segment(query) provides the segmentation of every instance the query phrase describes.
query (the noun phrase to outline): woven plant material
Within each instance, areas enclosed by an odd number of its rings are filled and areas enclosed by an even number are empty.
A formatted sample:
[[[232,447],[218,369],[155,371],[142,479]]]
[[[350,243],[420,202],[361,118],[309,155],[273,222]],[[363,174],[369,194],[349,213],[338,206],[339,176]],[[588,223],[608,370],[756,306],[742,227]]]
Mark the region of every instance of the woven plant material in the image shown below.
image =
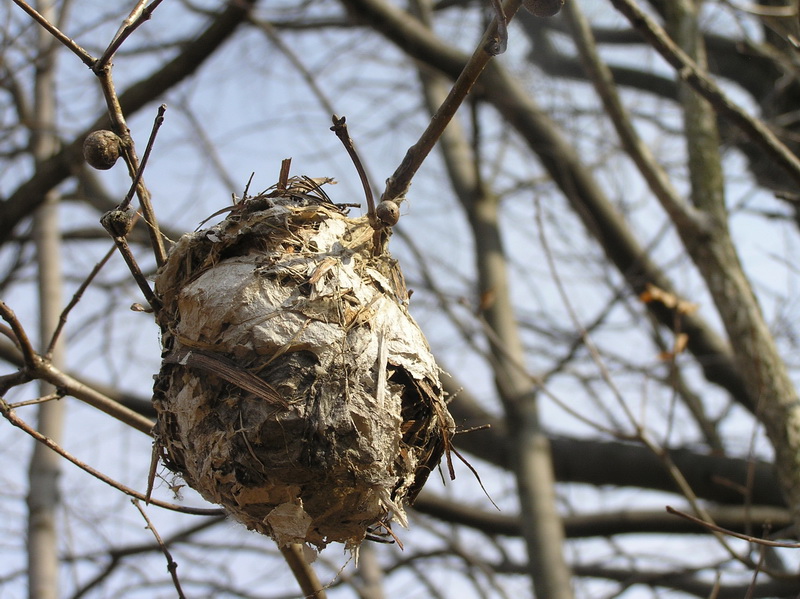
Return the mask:
[[[422,332],[407,311],[408,296],[398,264],[385,252],[373,255],[373,230],[366,217],[351,219],[308,179],[292,178],[288,186],[238,203],[219,225],[181,237],[154,281],[156,293],[164,305],[158,316],[162,331],[163,359],[153,393],[157,412],[156,441],[162,461],[209,501],[223,505],[234,519],[282,544],[305,542],[320,548],[333,541],[356,547],[369,531],[388,531],[391,519],[406,525],[404,507],[411,503],[446,450],[454,426],[443,399],[437,367]]]

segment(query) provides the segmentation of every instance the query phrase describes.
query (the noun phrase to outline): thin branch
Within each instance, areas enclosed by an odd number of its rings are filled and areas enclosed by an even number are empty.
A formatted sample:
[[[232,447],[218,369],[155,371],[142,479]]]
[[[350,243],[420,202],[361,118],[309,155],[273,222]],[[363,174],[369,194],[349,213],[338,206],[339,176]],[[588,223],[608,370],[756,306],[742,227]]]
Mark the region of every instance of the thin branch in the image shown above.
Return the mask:
[[[40,404],[63,399],[65,395],[61,392],[57,391],[56,392],[30,400],[26,400],[9,404],[7,405],[11,409],[16,409],[27,406]]]
[[[141,180],[143,168],[138,162],[133,143],[116,92],[112,79],[110,57],[129,34],[145,20],[162,0],[157,0],[128,26],[123,29],[122,39],[115,39],[104,54],[104,59],[98,61],[65,35],[45,18],[22,0],[13,0],[18,5],[52,35],[80,57],[82,61],[90,67],[99,79],[114,129],[123,141],[123,154],[140,201],[144,217],[149,230],[156,261],[159,266],[165,262],[166,253],[148,191]],[[163,111],[159,116],[163,120]]]
[[[45,354],[45,358],[49,359],[53,352],[58,339],[66,323],[68,315],[81,299],[85,291],[99,272],[112,256],[115,250],[113,245],[95,266],[76,291],[68,304],[61,313],[58,324],[52,335]]]
[[[22,352],[24,361],[27,368],[35,368],[38,361],[38,357],[30,341],[24,328],[16,316],[13,310],[0,299],[0,315],[10,326],[15,338],[13,339]]]
[[[249,13],[256,0],[241,0],[228,4],[224,10],[214,14],[214,19],[200,34],[183,44],[181,52],[173,59],[154,72],[132,85],[118,97],[119,104],[130,116],[196,71],[236,30]],[[75,165],[82,163],[82,143],[87,134],[95,130],[109,127],[109,116],[99,118],[86,130],[78,135],[70,142],[65,142],[61,151],[41,164],[34,175],[18,186],[0,205],[0,242],[5,242],[22,219],[29,215],[42,203],[45,193],[75,173]]]
[[[140,513],[147,524],[147,528],[151,531],[159,547],[166,558],[167,562],[167,567],[178,595],[179,599],[185,599],[177,574],[177,569],[178,565],[174,560],[166,545],[160,535],[142,507],[138,500],[134,498],[131,501]]]
[[[123,200],[118,207],[119,210],[127,210],[134,194],[140,182],[144,172],[158,132],[164,120],[164,115],[168,106],[162,103],[159,107],[144,154],[133,179],[131,187]]]
[[[70,381],[75,381],[81,385],[98,393],[101,398],[113,405],[119,405],[128,409],[140,416],[155,417],[155,410],[149,397],[142,397],[122,392],[117,388],[94,381],[87,381],[64,371]],[[18,386],[33,379],[25,365],[21,353],[16,345],[0,342],[0,359],[5,361],[21,369],[11,376],[18,380],[10,386]],[[133,426],[148,435],[154,422],[148,419],[142,421],[140,426]],[[2,334],[7,327],[2,326],[0,330]],[[74,396],[78,399],[86,402],[83,398]],[[0,386],[0,393],[4,392]],[[13,335],[9,328],[8,333]],[[86,401],[92,405],[91,401]]]
[[[623,276],[629,287],[638,295],[643,289],[643,282],[652,282],[663,289],[674,290],[674,285],[640,245],[629,226],[614,207],[576,151],[550,117],[538,105],[528,91],[498,61],[488,63],[481,79],[481,91],[484,96],[538,157],[544,168],[564,194],[571,207],[601,246],[605,254]],[[342,0],[350,10],[414,59],[454,78],[462,71],[467,59],[463,54],[443,42],[417,21],[383,0]],[[745,385],[739,366],[734,363],[729,345],[711,326],[698,315],[686,315],[682,328],[689,336],[689,349],[696,356],[706,378],[725,389],[740,403],[751,411],[757,403]],[[674,324],[674,314],[651,304],[649,308],[659,321],[670,327]]]
[[[101,71],[96,71],[107,106],[113,129],[122,140],[122,154],[128,167],[129,174],[134,184],[141,209],[150,238],[157,265],[161,266],[166,260],[166,251],[155,213],[151,203],[150,194],[143,180],[141,166],[125,118],[113,81],[110,62]],[[157,130],[158,124],[153,128]]]
[[[774,541],[735,532],[717,525],[712,522],[699,518],[697,518],[670,506],[666,506],[666,511],[671,514],[676,515],[711,531],[720,534],[744,540],[753,543],[769,547],[775,547],[796,549],[800,549],[800,543],[794,543]]]
[[[448,94],[418,141],[407,152],[403,160],[392,176],[386,181],[388,182],[380,200],[402,202],[413,177],[426,158],[487,64],[495,54],[491,49],[497,43],[498,21],[496,17],[489,26],[481,41],[459,76]],[[503,8],[507,23],[511,20],[521,6],[521,0],[507,0]]]
[[[325,93],[317,82],[314,75],[305,65],[288,43],[284,42],[276,30],[272,23],[267,21],[251,18],[251,22],[257,26],[266,36],[269,40],[287,59],[299,74],[321,106],[327,114],[333,114],[337,113],[332,102]]]
[[[87,595],[89,591],[93,589],[109,577],[125,558],[139,555],[156,551],[152,543],[142,543],[134,545],[108,549],[104,554],[108,556],[109,560],[105,567],[89,580],[76,590],[70,599],[78,599]],[[189,541],[193,535],[219,523],[225,519],[224,514],[216,517],[209,517],[185,529],[172,534],[165,541],[165,545],[172,545],[177,543]],[[97,562],[97,553],[91,553],[80,555],[68,555],[64,557],[63,562],[74,564],[83,561]]]
[[[20,418],[16,414],[4,400],[0,397],[0,413],[14,426],[22,430],[40,443],[54,451],[92,476],[112,487],[136,499],[145,500],[144,495],[111,478],[78,459],[52,440],[38,432]],[[196,508],[178,505],[158,500],[151,500],[150,504],[166,509],[187,514],[217,516],[224,513],[221,509]]]
[[[35,355],[35,368],[28,368],[24,371],[29,377],[47,381],[65,394],[76,398],[100,410],[125,424],[150,436],[154,425],[153,421],[130,409],[87,385],[68,375],[40,357]]]
[[[140,25],[151,18],[153,12],[163,0],[154,0],[149,6],[145,7],[147,0],[140,0],[125,20],[117,33],[103,54],[93,67],[96,69],[101,69],[105,67],[122,44]]]
[[[73,40],[62,32],[42,15],[34,9],[23,0],[12,0],[18,6],[52,35],[52,36],[80,58],[82,62],[91,68],[96,62],[95,58]]]
[[[552,279],[556,286],[557,292],[568,314],[598,370],[602,379],[627,419],[634,432],[633,437],[644,445],[657,456],[680,491],[695,511],[708,521],[712,518],[701,503],[685,476],[676,465],[669,453],[652,440],[646,429],[639,423],[608,369],[597,347],[582,324],[557,268],[541,218],[541,205],[537,198],[535,205],[535,217],[540,240]],[[722,535],[714,534],[720,544],[732,558],[740,561],[748,566],[752,565],[747,558],[738,556]]]
[[[131,211],[113,210],[102,217],[101,222],[105,229],[110,233],[115,244],[133,277],[153,311],[157,314],[161,308],[161,302],[156,296],[149,284],[146,277],[139,267],[125,237],[132,225],[134,215]]]
[[[664,170],[654,157],[649,147],[641,139],[631,121],[617,91],[611,69],[600,58],[591,28],[577,2],[568,2],[565,6],[564,13],[569,24],[584,67],[602,102],[611,122],[615,128],[625,150],[634,162],[654,194],[680,231],[690,231],[695,235],[700,234],[705,227],[701,215],[682,199]]]
[[[365,195],[367,206],[367,213],[370,224],[375,230],[381,228],[375,213],[375,204],[368,177],[361,161],[355,149],[354,143],[350,137],[347,128],[345,116],[339,117],[333,114],[331,131],[333,131],[343,144],[355,167],[361,180]]]
[[[280,550],[293,573],[306,598],[321,599],[326,599],[327,595],[321,582],[314,571],[308,563],[303,554],[303,545],[296,543],[279,547]]]

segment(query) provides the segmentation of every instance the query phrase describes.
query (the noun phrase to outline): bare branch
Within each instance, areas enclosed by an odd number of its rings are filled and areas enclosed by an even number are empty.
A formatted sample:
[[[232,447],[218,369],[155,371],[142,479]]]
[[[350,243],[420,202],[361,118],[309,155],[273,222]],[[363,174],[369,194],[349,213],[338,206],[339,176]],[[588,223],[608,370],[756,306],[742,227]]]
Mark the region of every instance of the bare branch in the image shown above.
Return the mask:
[[[149,518],[137,499],[134,498],[130,500],[143,517],[147,524],[147,528],[151,531],[159,547],[166,558],[167,562],[167,567],[178,595],[179,599],[186,599],[181,587],[179,579],[177,575],[177,569],[178,565],[174,560],[169,550],[152,522]]]
[[[306,598],[315,599],[326,599],[327,595],[321,583],[316,574],[307,561],[303,553],[303,545],[296,543],[280,547],[279,548],[302,590]]]
[[[91,68],[95,63],[96,59],[74,41],[63,33],[43,16],[23,0],[13,0],[20,8],[30,16],[53,36],[57,40],[78,56],[85,65]]]
[[[738,126],[749,138],[766,152],[774,160],[783,167],[796,184],[800,184],[800,161],[772,132],[763,122],[750,116],[747,112],[729,98],[715,82],[682,50],[678,47],[660,26],[631,0],[611,0],[613,5],[626,16],[632,25],[643,34],[651,44],[677,71],[681,79],[685,81],[712,104],[717,112]]]
[[[226,9],[219,13],[205,31],[195,39],[185,44],[180,54],[157,71],[133,85],[117,98],[122,113],[131,115],[193,73],[228,38],[246,18],[255,0],[243,0],[239,2],[232,2]],[[40,164],[35,175],[22,184],[4,201],[0,203],[0,243],[6,241],[16,225],[33,211],[43,200],[44,194],[71,175],[74,167],[82,162],[82,143],[87,134],[98,129],[109,128],[109,118],[104,116],[69,143],[65,143],[62,149],[56,155]]]
[[[45,352],[45,359],[49,359],[53,352],[54,348],[63,329],[66,324],[68,315],[81,299],[85,291],[103,267],[113,255],[114,250],[113,245],[95,266],[76,291],[68,304],[61,313],[58,325],[52,335],[51,340]]]
[[[495,17],[471,57],[466,64],[441,105],[431,119],[430,123],[417,142],[409,149],[400,165],[388,180],[381,199],[398,202],[403,200],[413,177],[428,155],[446,127],[492,57],[497,54],[496,39],[498,31],[498,19]],[[521,6],[521,0],[507,0],[501,11],[505,14],[506,22],[511,20]],[[380,9],[389,12],[393,10],[388,5],[382,5]]]
[[[15,313],[4,302],[0,300],[0,316],[9,324],[14,335],[12,339],[22,352],[24,361],[27,368],[32,369],[36,367],[38,361],[38,357],[30,341],[24,328],[17,318]]]
[[[565,6],[564,13],[569,23],[584,66],[619,136],[623,146],[634,162],[665,210],[679,228],[695,232],[695,236],[700,234],[709,225],[703,221],[703,216],[686,203],[674,187],[663,169],[656,160],[649,148],[638,135],[618,94],[611,71],[599,56],[591,29],[577,2],[568,2]]]
[[[141,24],[150,19],[155,9],[161,4],[162,0],[154,0],[149,6],[144,6],[148,0],[139,0],[134,8],[125,20],[112,41],[102,55],[93,66],[96,71],[101,70],[108,64],[113,56],[122,44]]]
[[[4,400],[0,397],[0,413],[14,426],[22,430],[43,445],[49,448],[94,477],[112,487],[136,499],[145,500],[144,495],[114,480],[83,462],[68,452],[52,440],[38,432],[21,419],[15,413]],[[187,507],[151,499],[149,503],[165,509],[189,514],[218,516],[224,512],[219,509],[208,509]]]

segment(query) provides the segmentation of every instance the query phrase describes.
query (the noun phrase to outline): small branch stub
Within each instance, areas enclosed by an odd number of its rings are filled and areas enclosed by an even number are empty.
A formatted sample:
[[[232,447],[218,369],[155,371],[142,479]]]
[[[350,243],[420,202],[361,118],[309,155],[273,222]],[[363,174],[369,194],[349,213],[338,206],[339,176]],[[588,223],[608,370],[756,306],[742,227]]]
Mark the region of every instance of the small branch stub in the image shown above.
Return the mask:
[[[83,148],[84,157],[87,163],[94,168],[101,170],[107,170],[113,167],[120,155],[122,142],[118,135],[109,130],[98,130],[89,134],[84,141]]]
[[[350,218],[324,194],[315,180],[294,177],[255,197],[244,199],[219,225],[181,237],[156,277],[155,290],[164,307],[157,315],[161,328],[164,356],[153,393],[158,422],[155,432],[161,460],[208,500],[223,505],[231,516],[248,527],[271,537],[282,547],[302,542],[320,549],[334,541],[356,548],[366,536],[380,530],[391,536],[391,521],[406,524],[405,512],[448,447],[454,426],[445,404],[437,367],[422,333],[407,311],[408,296],[398,264],[385,252],[373,253],[373,224],[368,217]],[[384,205],[387,219],[393,220],[396,206]]]

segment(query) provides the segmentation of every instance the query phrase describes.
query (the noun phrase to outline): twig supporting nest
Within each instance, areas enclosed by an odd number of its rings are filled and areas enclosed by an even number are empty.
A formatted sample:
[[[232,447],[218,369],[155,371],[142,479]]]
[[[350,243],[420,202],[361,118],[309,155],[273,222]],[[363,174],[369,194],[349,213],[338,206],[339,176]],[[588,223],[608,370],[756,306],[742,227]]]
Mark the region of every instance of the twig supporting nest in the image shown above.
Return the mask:
[[[388,528],[392,519],[405,524],[404,505],[411,503],[448,446],[454,425],[444,403],[436,366],[423,335],[406,310],[408,297],[399,267],[385,252],[375,256],[372,243],[373,229],[368,218],[350,219],[308,178],[293,178],[268,193],[239,202],[220,225],[182,237],[156,278],[156,293],[163,305],[159,316],[165,352],[153,399],[158,412],[157,439],[162,460],[208,500],[224,505],[232,516],[248,527],[271,536],[281,545],[303,541],[320,548],[333,541],[356,547],[376,525]]]

